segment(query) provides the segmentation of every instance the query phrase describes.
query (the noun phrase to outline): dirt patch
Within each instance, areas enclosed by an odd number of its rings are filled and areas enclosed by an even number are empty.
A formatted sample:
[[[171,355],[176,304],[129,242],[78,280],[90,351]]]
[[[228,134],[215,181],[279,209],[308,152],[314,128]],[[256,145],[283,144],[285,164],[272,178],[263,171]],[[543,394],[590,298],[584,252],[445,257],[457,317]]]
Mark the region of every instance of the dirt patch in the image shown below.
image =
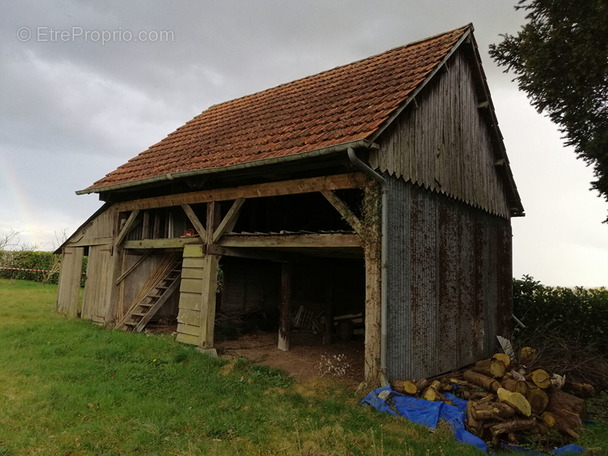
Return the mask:
[[[300,381],[305,381],[322,377],[339,377],[353,384],[363,381],[364,365],[364,345],[362,337],[356,337],[350,341],[337,341],[327,345],[323,345],[321,336],[304,332],[292,332],[290,339],[290,351],[282,351],[277,348],[278,340],[277,334],[259,332],[244,335],[235,340],[217,341],[215,345],[219,357],[228,359],[235,358],[243,358],[251,362],[283,370],[289,375]]]
[[[293,331],[290,336],[290,351],[283,351],[278,349],[278,334],[259,331],[242,335],[236,340],[216,341],[214,345],[220,358],[229,359],[242,358],[254,363],[280,369],[299,381],[308,381],[320,378],[328,378],[339,379],[349,386],[358,386],[364,379],[364,336],[356,333],[350,341],[343,341],[337,340],[325,346],[320,335],[302,331]],[[146,333],[153,333],[176,334],[176,325],[172,324],[151,323],[146,326]]]

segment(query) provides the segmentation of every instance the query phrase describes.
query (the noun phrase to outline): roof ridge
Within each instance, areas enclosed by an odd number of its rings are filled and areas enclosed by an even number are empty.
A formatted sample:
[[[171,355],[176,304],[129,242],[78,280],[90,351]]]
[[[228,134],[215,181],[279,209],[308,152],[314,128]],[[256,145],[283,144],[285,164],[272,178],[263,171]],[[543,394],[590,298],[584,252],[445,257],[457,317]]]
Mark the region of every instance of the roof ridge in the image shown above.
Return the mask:
[[[193,119],[204,112],[217,107],[251,97],[293,84],[298,83],[307,79],[318,77],[330,72],[361,63],[362,62],[373,59],[388,53],[393,52],[426,42],[434,40],[444,36],[453,34],[460,31],[464,33],[466,29],[474,30],[473,23],[444,32],[391,48],[357,60],[330,68],[289,81],[278,84],[278,85],[261,90],[211,105],[196,116]]]

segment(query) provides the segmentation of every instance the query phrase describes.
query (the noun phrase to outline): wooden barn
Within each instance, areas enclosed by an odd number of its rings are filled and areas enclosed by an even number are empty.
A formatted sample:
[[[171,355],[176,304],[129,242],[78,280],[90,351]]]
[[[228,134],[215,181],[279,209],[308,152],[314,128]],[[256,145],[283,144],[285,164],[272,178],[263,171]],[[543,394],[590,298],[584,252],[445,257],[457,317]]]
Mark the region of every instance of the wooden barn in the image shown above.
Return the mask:
[[[473,34],[472,24],[306,78],[211,107],[163,139],[78,194],[97,193],[105,204],[64,243],[57,310],[115,328],[139,331],[156,320],[174,321],[177,340],[213,354],[216,334],[232,324],[256,324],[278,332],[277,349],[289,350],[292,331],[303,326],[321,332],[329,344],[338,329],[346,334],[359,324],[364,329],[365,380],[430,377],[468,364],[495,351],[496,335],[510,333],[512,292],[512,250],[511,217],[524,215],[507,157]],[[83,299],[78,300],[83,255],[89,257]]]

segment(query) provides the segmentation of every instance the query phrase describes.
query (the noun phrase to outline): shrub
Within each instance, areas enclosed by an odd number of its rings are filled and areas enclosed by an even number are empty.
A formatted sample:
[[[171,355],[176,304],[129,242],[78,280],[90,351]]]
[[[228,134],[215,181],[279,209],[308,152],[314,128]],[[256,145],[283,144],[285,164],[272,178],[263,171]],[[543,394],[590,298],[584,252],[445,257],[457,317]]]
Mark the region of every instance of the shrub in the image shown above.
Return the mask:
[[[45,283],[57,284],[59,276],[61,256],[57,255],[52,252],[39,251],[9,250],[0,250],[0,267],[11,268],[16,269],[0,269],[0,278],[27,280]],[[83,272],[86,268],[86,256],[83,261]],[[26,271],[17,269],[31,269],[39,271]]]
[[[513,307],[514,315],[522,321],[526,327],[516,329],[515,338],[524,338],[542,330],[547,336],[556,335],[574,345],[597,350],[604,355],[608,355],[608,328],[605,323],[608,319],[608,291],[604,288],[596,289],[553,287],[545,286],[529,276],[525,276],[520,280],[514,280],[513,291]]]

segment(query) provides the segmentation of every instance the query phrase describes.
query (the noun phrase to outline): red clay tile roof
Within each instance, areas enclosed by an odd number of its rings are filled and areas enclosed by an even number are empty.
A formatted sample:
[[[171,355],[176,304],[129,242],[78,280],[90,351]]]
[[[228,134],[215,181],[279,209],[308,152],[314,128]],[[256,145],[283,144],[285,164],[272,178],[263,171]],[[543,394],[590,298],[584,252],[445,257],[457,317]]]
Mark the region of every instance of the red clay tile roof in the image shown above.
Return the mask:
[[[81,192],[99,192],[127,184],[138,185],[158,176],[224,167],[273,158],[278,158],[366,139],[373,135],[407,99],[443,60],[471,27],[467,26],[455,30],[391,50],[359,61],[234,100],[210,107],[159,142]]]

